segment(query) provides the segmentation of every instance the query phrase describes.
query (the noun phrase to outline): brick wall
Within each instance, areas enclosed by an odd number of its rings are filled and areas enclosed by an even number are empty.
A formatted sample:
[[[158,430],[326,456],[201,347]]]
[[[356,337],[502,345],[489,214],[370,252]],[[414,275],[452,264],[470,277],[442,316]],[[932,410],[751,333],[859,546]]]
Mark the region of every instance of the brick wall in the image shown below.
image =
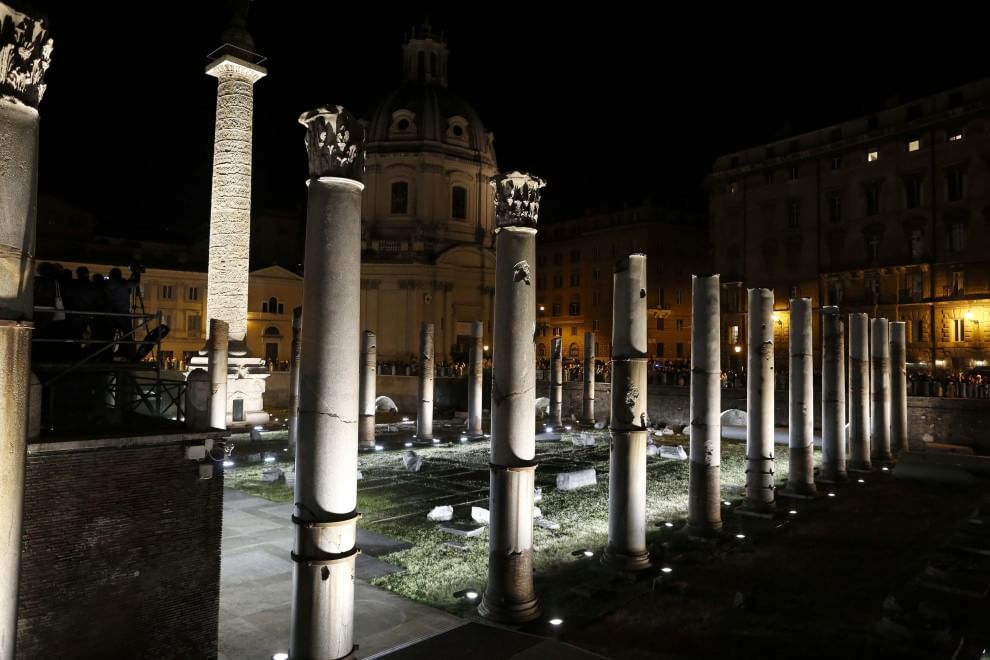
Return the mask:
[[[213,479],[200,480],[197,462],[184,458],[184,447],[192,436],[159,436],[155,445],[104,446],[108,441],[49,442],[31,447],[28,455],[17,650],[17,658],[139,658],[147,660],[216,658],[217,647],[223,488],[222,470],[215,470]]]

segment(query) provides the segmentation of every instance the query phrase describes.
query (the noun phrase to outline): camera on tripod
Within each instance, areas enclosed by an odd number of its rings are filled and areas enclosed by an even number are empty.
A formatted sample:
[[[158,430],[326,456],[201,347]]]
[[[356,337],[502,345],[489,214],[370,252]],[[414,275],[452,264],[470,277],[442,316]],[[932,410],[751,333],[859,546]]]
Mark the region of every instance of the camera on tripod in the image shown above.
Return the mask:
[[[146,267],[142,264],[138,262],[132,262],[128,267],[131,273],[131,279],[136,280],[140,279],[140,275],[146,272]]]

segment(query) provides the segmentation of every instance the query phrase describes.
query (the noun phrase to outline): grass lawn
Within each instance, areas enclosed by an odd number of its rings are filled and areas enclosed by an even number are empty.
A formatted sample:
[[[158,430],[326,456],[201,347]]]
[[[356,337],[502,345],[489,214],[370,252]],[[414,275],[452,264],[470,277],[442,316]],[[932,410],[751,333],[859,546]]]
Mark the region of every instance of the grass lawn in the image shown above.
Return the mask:
[[[408,473],[401,460],[404,451],[362,453],[358,459],[363,478],[358,484],[358,507],[362,514],[361,527],[410,542],[414,546],[383,558],[404,568],[403,572],[376,579],[375,584],[418,601],[463,615],[466,605],[451,594],[467,587],[482,591],[486,581],[488,556],[487,530],[477,538],[462,538],[439,531],[438,524],[427,520],[426,513],[436,505],[453,505],[455,521],[470,521],[470,506],[488,507],[488,442],[414,448],[425,459],[420,473]],[[562,442],[537,442],[537,486],[542,488],[542,500],[537,504],[545,518],[560,524],[558,531],[536,527],[534,534],[537,589],[549,608],[559,599],[574,599],[574,592],[602,605],[612,583],[628,583],[630,577],[604,570],[590,570],[607,541],[608,503],[608,431],[595,431],[595,447],[574,447],[565,432]],[[659,541],[671,531],[661,526],[666,520],[680,527],[687,513],[688,462],[648,457],[647,516],[647,542]],[[292,502],[292,493],[283,480],[270,485],[260,482],[261,464],[228,470],[226,486],[278,502]],[[739,500],[745,480],[745,444],[724,440],[722,446],[722,499]],[[598,485],[570,492],[555,489],[555,474],[594,466],[598,475]],[[787,479],[786,447],[778,447],[777,484]],[[662,443],[689,446],[686,436],[664,436]],[[571,552],[588,548],[596,554],[594,560],[576,559]],[[291,463],[275,463],[284,469],[292,469]]]

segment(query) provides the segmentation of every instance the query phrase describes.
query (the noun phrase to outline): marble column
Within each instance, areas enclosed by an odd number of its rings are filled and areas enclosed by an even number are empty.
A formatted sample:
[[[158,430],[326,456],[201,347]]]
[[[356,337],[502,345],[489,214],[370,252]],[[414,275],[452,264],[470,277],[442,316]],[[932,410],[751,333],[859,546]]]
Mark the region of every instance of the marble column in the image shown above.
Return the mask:
[[[706,536],[716,534],[722,530],[720,486],[721,422],[720,315],[720,276],[716,275],[692,275],[691,366],[690,393],[690,460],[688,506],[688,529],[695,535]]]
[[[535,351],[533,337],[535,318],[536,261],[535,246],[540,195],[544,182],[528,174],[513,172],[494,177],[496,233],[495,314],[494,320],[491,431],[489,558],[488,584],[478,611],[481,615],[498,622],[523,623],[539,617],[540,609],[533,581],[533,504],[535,480]]]
[[[789,412],[789,473],[787,491],[797,495],[813,495],[816,491],[814,479],[814,413],[812,319],[811,298],[796,298],[790,300],[790,313]]]
[[[376,333],[369,331],[363,331],[362,340],[360,386],[359,441],[359,446],[363,448],[374,448],[376,440],[375,433],[377,360],[377,342]]]
[[[467,436],[474,439],[484,437],[482,416],[483,406],[484,348],[484,324],[480,321],[473,321],[472,326],[472,335],[469,359],[468,382],[468,405]]]
[[[549,413],[549,425],[559,431],[563,424],[562,417],[562,395],[563,381],[562,358],[562,337],[554,337],[551,342],[551,379]]]
[[[871,380],[871,399],[872,405],[871,428],[871,461],[883,463],[892,461],[890,434],[890,414],[891,410],[890,387],[890,349],[887,318],[874,318],[871,323],[871,359],[872,363]]]
[[[421,327],[420,342],[420,358],[418,384],[418,411],[416,423],[416,437],[420,440],[433,440],[433,414],[434,378],[434,335],[435,329],[433,323],[423,323]]]
[[[53,44],[44,22],[0,2],[0,391],[3,395],[0,399],[0,658],[14,658],[21,554],[26,447],[28,429],[33,297],[32,263],[34,258],[38,169],[39,105],[46,88],[44,77],[49,65]]]
[[[822,309],[822,342],[823,350],[822,387],[822,462],[820,480],[824,482],[844,481],[847,477],[845,447],[845,389],[844,366],[844,329],[839,308],[835,306],[827,306]]]
[[[581,423],[589,425],[593,425],[595,421],[595,351],[594,341],[595,337],[593,332],[587,332],[585,335],[585,344],[583,374],[583,401]]]
[[[906,367],[906,323],[901,321],[889,322],[890,346],[890,398],[891,402],[890,433],[891,450],[895,456],[901,452],[908,450],[907,426],[907,390]]]
[[[360,362],[360,240],[364,161],[364,129],[355,117],[338,105],[306,112],[299,120],[307,129],[306,141],[309,158],[309,183],[304,264],[303,304],[306,316],[300,367],[299,422],[296,452],[295,523],[293,590],[290,626],[290,657],[295,659],[330,660],[354,657],[354,578],[357,553],[357,513],[356,509]]]
[[[849,395],[848,445],[849,449],[848,468],[855,470],[871,470],[870,433],[869,338],[868,314],[862,313],[850,313],[849,318]]]
[[[300,378],[300,363],[302,343],[302,306],[293,308],[289,393],[288,428],[288,440],[290,447],[296,447],[298,440],[298,417]]]
[[[633,254],[618,260],[615,266],[613,283],[612,358],[613,370],[611,399],[608,543],[601,558],[603,564],[621,570],[644,570],[652,564],[645,540],[646,513],[646,446],[648,429],[647,402],[647,338],[646,321],[647,303],[646,254]]]
[[[222,429],[227,429],[227,416],[228,402],[227,398],[229,329],[228,323],[219,319],[209,319],[210,335],[208,342],[208,370],[210,385],[210,395],[209,424],[211,428]],[[291,407],[291,392],[290,394],[290,409]]]
[[[774,354],[773,315],[774,295],[771,289],[755,288],[749,290],[747,377],[747,445],[746,495],[743,510],[752,513],[769,513],[775,510],[774,460]]]

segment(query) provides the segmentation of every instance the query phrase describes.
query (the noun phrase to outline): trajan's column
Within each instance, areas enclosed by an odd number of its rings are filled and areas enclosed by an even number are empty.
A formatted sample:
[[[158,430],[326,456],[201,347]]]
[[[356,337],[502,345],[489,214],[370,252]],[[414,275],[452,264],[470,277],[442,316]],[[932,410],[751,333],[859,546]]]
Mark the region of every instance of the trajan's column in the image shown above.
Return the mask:
[[[263,359],[247,356],[246,338],[247,324],[250,234],[253,110],[253,85],[268,73],[260,63],[265,59],[253,52],[253,39],[246,29],[247,1],[236,2],[234,15],[222,38],[224,44],[211,55],[205,73],[218,79],[210,229],[207,298],[207,318],[225,321],[229,327],[229,364],[231,372],[227,389],[228,423],[265,423],[269,416],[263,410],[263,395],[268,374]],[[204,357],[192,359],[191,366],[206,366]]]

